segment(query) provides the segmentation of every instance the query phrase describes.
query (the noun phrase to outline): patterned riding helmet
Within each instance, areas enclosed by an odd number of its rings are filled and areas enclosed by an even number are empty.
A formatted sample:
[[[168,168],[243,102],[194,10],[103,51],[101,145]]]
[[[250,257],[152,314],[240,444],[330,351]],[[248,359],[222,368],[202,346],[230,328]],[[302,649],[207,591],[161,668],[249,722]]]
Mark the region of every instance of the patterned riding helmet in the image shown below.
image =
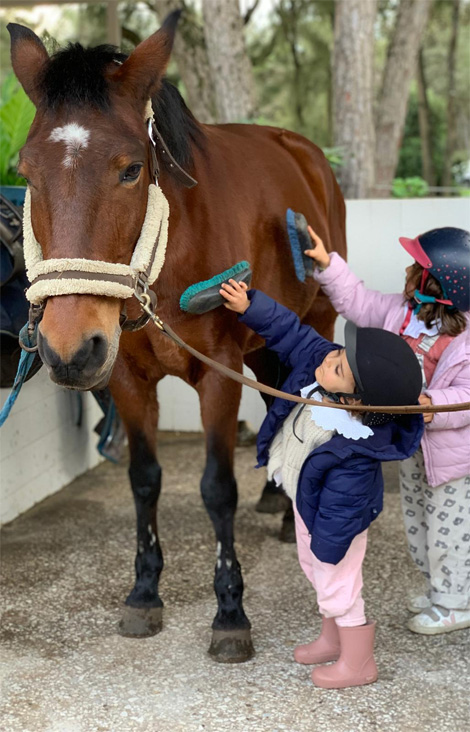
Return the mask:
[[[470,310],[470,232],[465,230],[452,227],[445,227],[426,232],[413,239],[402,237],[398,240],[405,249],[419,264],[439,281],[445,296],[455,308],[463,312]]]

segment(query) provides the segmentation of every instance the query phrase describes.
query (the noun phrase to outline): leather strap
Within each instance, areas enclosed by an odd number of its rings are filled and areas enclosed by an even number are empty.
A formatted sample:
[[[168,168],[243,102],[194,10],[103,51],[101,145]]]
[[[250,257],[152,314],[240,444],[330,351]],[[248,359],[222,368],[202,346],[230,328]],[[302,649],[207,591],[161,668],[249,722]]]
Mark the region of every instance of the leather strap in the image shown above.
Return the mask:
[[[151,142],[150,146],[153,166],[156,172],[156,177],[158,177],[160,170],[157,152],[161,157],[162,162],[166,160],[169,168],[174,177],[187,188],[191,188],[197,185],[197,180],[191,176],[177,163],[160,133],[154,121],[151,121],[151,125],[154,145],[150,137]]]
[[[135,278],[130,275],[120,275],[107,273],[91,272],[85,272],[78,270],[67,270],[60,272],[53,272],[40,275],[33,280],[31,286],[38,282],[49,280],[64,279],[90,280],[97,281],[108,281],[127,286],[134,289],[135,285]]]
[[[423,406],[419,405],[387,406],[353,405],[346,405],[327,402],[321,402],[284,392],[256,381],[220,363],[201,353],[186,343],[164,322],[158,319],[160,323],[156,323],[161,330],[176,343],[200,360],[227,377],[249,387],[278,398],[303,404],[352,411],[360,413],[369,412],[374,412],[394,414],[417,414],[447,412],[470,410],[470,401],[458,404],[436,405]]]

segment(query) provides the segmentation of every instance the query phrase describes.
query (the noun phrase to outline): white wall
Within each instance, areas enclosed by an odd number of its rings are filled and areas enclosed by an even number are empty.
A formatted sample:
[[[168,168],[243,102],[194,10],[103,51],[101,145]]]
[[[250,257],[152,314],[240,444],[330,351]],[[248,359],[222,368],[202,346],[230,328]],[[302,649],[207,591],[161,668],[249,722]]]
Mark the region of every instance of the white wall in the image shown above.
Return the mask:
[[[470,199],[466,198],[382,200],[363,200],[347,201],[347,221],[348,261],[354,272],[364,280],[367,286],[387,293],[403,291],[405,267],[413,261],[398,242],[399,236],[413,237],[430,229],[445,226],[453,226],[470,230]],[[167,377],[159,384],[160,418],[160,430],[197,431],[201,429],[198,400],[195,391],[175,377]],[[246,420],[257,430],[265,415],[264,403],[254,390],[243,387],[239,418]],[[343,342],[344,319],[338,318],[334,336],[339,343]],[[247,368],[246,374],[254,376]]]
[[[91,431],[103,414],[90,394],[83,394],[83,408],[82,425],[78,427],[74,425],[76,409],[76,393],[59,388],[52,383],[44,368],[24,385],[10,414],[0,431],[1,447],[0,476],[0,523],[6,523],[46,497],[58,491],[76,477],[102,460],[95,447],[99,437]],[[0,393],[0,404],[4,403],[10,390],[2,389]]]

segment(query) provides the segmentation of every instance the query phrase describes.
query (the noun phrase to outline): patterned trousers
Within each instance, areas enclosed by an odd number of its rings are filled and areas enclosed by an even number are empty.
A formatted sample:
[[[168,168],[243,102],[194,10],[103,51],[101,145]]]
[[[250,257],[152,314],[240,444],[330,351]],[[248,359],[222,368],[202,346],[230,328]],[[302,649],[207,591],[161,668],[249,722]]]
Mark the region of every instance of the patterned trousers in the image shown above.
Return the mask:
[[[450,609],[465,609],[470,607],[470,475],[433,488],[427,482],[422,451],[420,448],[413,456],[400,463],[400,479],[401,499],[408,545],[411,557],[426,579],[432,603]]]

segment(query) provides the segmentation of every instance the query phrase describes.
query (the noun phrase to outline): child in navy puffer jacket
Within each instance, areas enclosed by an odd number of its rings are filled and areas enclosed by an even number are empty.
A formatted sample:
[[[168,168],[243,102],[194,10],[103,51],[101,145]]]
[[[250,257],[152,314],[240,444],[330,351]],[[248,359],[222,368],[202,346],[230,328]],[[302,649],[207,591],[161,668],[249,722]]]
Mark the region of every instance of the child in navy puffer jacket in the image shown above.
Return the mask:
[[[362,596],[362,564],[365,553],[368,527],[382,510],[383,484],[381,461],[403,459],[415,453],[423,432],[423,419],[418,415],[393,417],[368,411],[361,421],[347,411],[320,406],[303,408],[290,401],[278,398],[273,403],[258,434],[258,466],[267,465],[269,477],[281,483],[294,502],[297,544],[300,564],[315,588],[322,620],[322,632],[317,640],[295,649],[294,656],[298,663],[313,664],[338,661],[330,666],[320,666],[312,672],[313,683],[324,688],[342,688],[370,683],[378,679],[373,653],[375,623],[366,621]],[[228,308],[238,313],[241,321],[265,338],[267,347],[274,350],[291,371],[283,387],[284,391],[326,401],[346,404],[397,405],[416,403],[421,389],[421,371],[417,360],[409,346],[397,336],[382,330],[369,328],[358,329],[351,323],[346,324],[346,348],[325,340],[311,326],[301,325],[295,314],[259,291],[247,289],[245,283],[232,280],[220,290]]]

